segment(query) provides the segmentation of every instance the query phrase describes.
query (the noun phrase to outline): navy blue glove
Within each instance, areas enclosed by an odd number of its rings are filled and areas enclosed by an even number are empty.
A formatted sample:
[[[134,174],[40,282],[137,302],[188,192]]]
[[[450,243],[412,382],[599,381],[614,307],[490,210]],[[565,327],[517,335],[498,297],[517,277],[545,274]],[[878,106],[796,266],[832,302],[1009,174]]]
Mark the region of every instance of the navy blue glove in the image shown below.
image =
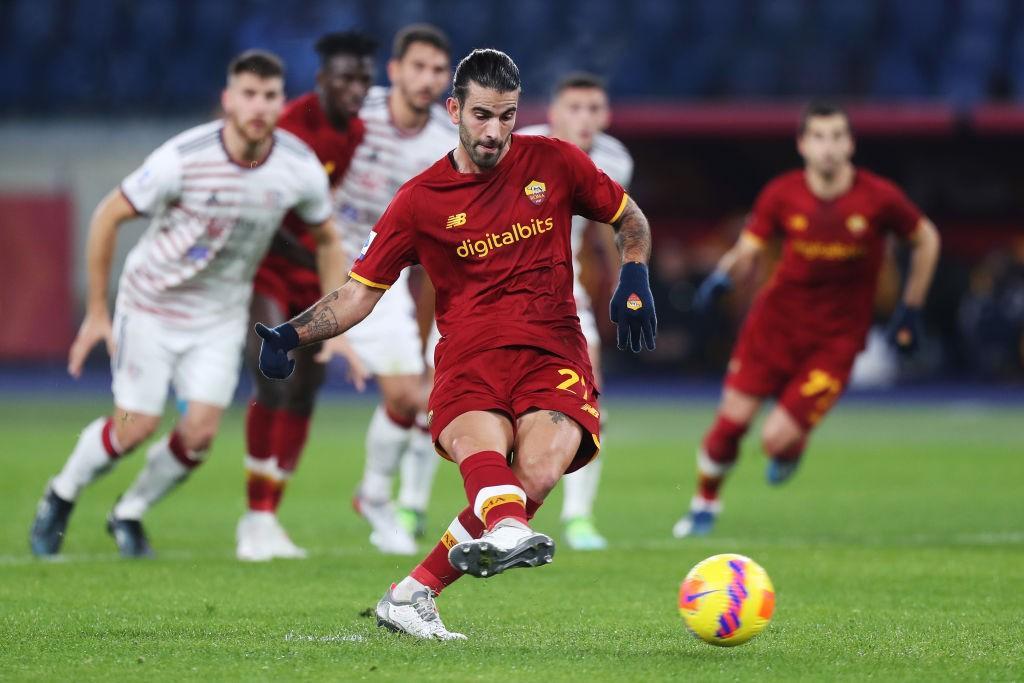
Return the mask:
[[[692,302],[692,307],[695,312],[703,314],[709,310],[721,295],[732,289],[733,284],[731,278],[725,271],[715,270],[702,282],[695,295]]]
[[[619,282],[610,302],[610,318],[617,326],[617,346],[621,351],[628,347],[635,353],[640,353],[643,344],[648,350],[654,350],[657,326],[655,308],[649,282],[647,265],[635,262],[623,264],[620,273]]]
[[[273,328],[269,328],[262,324],[257,322],[255,326],[255,332],[262,340],[259,358],[259,369],[264,376],[272,380],[282,380],[291,375],[296,362],[288,357],[288,352],[299,345],[298,335],[293,326],[288,323],[284,323]]]
[[[919,308],[900,304],[893,316],[888,327],[887,336],[889,342],[905,355],[911,355],[918,347],[922,332],[922,328]]]

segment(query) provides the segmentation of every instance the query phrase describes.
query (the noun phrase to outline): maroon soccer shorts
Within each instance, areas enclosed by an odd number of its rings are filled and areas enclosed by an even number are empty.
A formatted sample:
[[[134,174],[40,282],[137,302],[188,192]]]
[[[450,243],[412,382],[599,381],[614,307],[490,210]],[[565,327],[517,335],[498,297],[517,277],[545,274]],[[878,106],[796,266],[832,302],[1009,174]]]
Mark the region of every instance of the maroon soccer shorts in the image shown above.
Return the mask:
[[[849,339],[827,340],[802,340],[780,328],[754,325],[744,329],[729,364],[726,386],[746,394],[758,397],[774,397],[805,430],[810,431],[833,406],[845,388],[860,345],[857,341]]]
[[[254,293],[274,300],[280,307],[286,318],[291,318],[302,312],[321,298],[321,290],[317,272],[292,265],[280,268],[277,263],[264,263],[259,267],[254,280]]]
[[[497,411],[507,415],[515,430],[516,418],[533,409],[548,410],[561,412],[579,424],[583,431],[580,447],[566,471],[571,472],[583,466],[596,456],[600,446],[600,408],[597,395],[589,377],[589,369],[538,348],[521,346],[486,350],[438,367],[430,400],[429,424],[433,441],[437,444],[439,436],[446,426],[461,414],[472,411]],[[448,457],[438,445],[438,452]]]

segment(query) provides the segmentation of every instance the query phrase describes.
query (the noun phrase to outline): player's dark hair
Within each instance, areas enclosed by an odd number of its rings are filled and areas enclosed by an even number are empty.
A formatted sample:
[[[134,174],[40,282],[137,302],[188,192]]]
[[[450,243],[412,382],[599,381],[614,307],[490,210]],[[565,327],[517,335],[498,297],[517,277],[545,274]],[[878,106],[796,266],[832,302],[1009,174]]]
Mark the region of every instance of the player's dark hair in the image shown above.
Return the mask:
[[[558,80],[552,89],[552,98],[555,98],[566,90],[578,88],[583,89],[599,89],[603,91],[607,91],[607,84],[604,78],[589,72],[578,71],[567,74]]]
[[[379,43],[375,39],[367,34],[357,31],[345,31],[325,34],[316,41],[314,48],[321,60],[321,65],[325,65],[330,59],[338,55],[348,55],[358,58],[363,58],[373,56],[377,49]]]
[[[262,79],[277,77],[284,78],[285,68],[283,61],[275,54],[268,51],[256,49],[251,49],[243,52],[233,58],[229,64],[227,72],[228,78],[244,73],[250,73]]]
[[[475,49],[460,61],[456,69],[453,81],[452,94],[460,103],[464,104],[470,84],[474,82],[485,88],[504,93],[521,89],[519,70],[513,60],[506,53],[492,49]]]
[[[412,45],[418,43],[424,43],[432,46],[450,56],[451,49],[448,37],[441,29],[433,25],[424,23],[419,23],[404,27],[395,36],[392,47],[392,59],[401,60]]]
[[[811,118],[826,117],[836,115],[841,115],[846,119],[848,128],[852,131],[849,116],[846,110],[839,104],[825,100],[815,100],[808,103],[802,111],[799,122],[797,133],[798,137],[803,135],[806,131],[808,123]]]

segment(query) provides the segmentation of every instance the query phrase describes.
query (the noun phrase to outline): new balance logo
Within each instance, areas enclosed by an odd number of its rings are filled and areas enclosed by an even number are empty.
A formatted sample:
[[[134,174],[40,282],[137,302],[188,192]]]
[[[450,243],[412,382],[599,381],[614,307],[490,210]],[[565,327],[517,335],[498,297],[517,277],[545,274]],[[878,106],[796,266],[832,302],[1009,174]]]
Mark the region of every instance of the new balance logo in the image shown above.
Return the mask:
[[[465,211],[448,217],[445,227],[445,229],[450,229],[459,227],[465,224],[467,220]]]

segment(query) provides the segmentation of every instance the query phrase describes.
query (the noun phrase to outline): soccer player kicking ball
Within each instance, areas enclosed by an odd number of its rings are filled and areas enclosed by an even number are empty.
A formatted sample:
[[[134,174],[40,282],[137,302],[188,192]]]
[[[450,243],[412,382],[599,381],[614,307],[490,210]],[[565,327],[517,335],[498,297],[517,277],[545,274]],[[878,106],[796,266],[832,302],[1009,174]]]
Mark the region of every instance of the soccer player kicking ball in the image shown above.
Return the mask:
[[[599,168],[624,187],[628,187],[632,177],[634,161],[622,142],[602,131],[610,124],[611,115],[605,83],[597,76],[584,73],[566,75],[556,86],[548,112],[549,124],[526,127],[518,132],[523,135],[544,135],[571,142],[587,153]],[[573,550],[601,550],[607,546],[606,539],[596,530],[592,515],[601,473],[602,457],[567,476],[563,479],[564,495],[562,515],[567,543]],[[596,381],[602,383],[600,360],[601,343],[590,299],[580,277],[584,236],[588,229],[597,229],[600,242],[611,241],[611,230],[576,215],[573,219],[571,240],[575,274],[574,291],[577,309]]]
[[[563,474],[591,461],[599,448],[600,407],[573,297],[571,218],[575,213],[616,227],[623,263],[611,310],[621,347],[654,349],[656,322],[646,267],[650,249],[650,229],[639,207],[575,145],[547,138],[512,135],[521,88],[518,69],[510,57],[496,50],[475,50],[459,63],[446,110],[459,128],[459,147],[403,186],[369,237],[347,283],[295,319],[273,329],[257,326],[264,340],[260,368],[270,377],[286,378],[290,370],[289,350],[340,334],[365,317],[405,266],[421,263],[437,290],[437,324],[442,336],[437,348],[436,380],[430,400],[431,434],[439,451],[459,466],[469,504],[452,522],[438,544],[410,574],[386,592],[375,609],[380,626],[427,639],[465,638],[445,629],[433,598],[464,573],[487,578],[511,568],[540,566],[552,560],[555,545],[549,536],[531,530],[528,522]]]
[[[307,440],[316,397],[325,375],[325,365],[315,360],[316,346],[297,351],[294,379],[286,384],[269,381],[258,371],[259,338],[252,334],[247,337],[246,358],[254,380],[255,396],[249,403],[246,419],[247,456],[245,461],[248,510],[238,523],[236,556],[242,561],[265,561],[274,558],[304,558],[307,552],[293,543],[279,522],[276,513],[288,480],[295,472]],[[346,175],[355,152],[364,137],[365,127],[357,115],[373,80],[375,40],[356,31],[325,34],[315,44],[320,60],[316,91],[301,95],[286,106],[278,125],[311,146],[327,173],[331,187],[337,187]],[[269,321],[278,324],[302,311],[322,296],[316,253],[317,239],[298,215],[289,213],[256,274],[250,316],[253,321]],[[360,387],[365,375],[360,359],[342,337],[334,341],[348,361],[353,379]]]
[[[785,173],[766,185],[737,244],[723,256],[715,272],[700,286],[694,306],[705,309],[736,280],[749,276],[766,240],[777,237],[783,242],[782,259],[770,283],[760,292],[747,318],[730,362],[718,414],[697,455],[698,487],[687,514],[672,529],[676,537],[710,533],[721,508],[718,490],[738,456],[739,443],[766,397],[778,399],[762,428],[762,447],[769,458],[767,481],[779,485],[793,475],[805,450],[809,433],[840,397],[871,324],[874,297],[888,234],[893,233],[910,244],[912,255],[902,301],[891,322],[890,338],[902,352],[913,352],[920,337],[920,314],[939,254],[939,237],[935,228],[892,182],[851,164],[854,142],[848,118],[842,108],[814,103],[804,111],[796,142],[805,169]]]
[[[313,152],[295,136],[274,128],[284,104],[283,64],[271,53],[249,50],[231,61],[221,101],[225,118],[188,130],[165,143],[103,200],[92,217],[87,248],[89,283],[86,317],[70,350],[69,372],[77,378],[90,348],[104,341],[111,356],[115,408],[111,417],[100,417],[85,428],[62,470],[51,480],[38,507],[29,541],[34,554],[47,557],[59,553],[71,511],[81,491],[157,430],[171,384],[188,408],[169,433],[150,446],[143,469],[109,514],[107,526],[123,556],[140,557],[152,554],[141,521],[145,512],[203,462],[236,385],[246,333],[253,274],[287,211],[294,211],[310,228],[317,241],[317,260],[325,292],[339,285],[346,260],[333,224],[327,177]],[[107,309],[107,284],[118,227],[137,215],[152,215],[151,225],[129,255],[120,280],[113,324]]]

